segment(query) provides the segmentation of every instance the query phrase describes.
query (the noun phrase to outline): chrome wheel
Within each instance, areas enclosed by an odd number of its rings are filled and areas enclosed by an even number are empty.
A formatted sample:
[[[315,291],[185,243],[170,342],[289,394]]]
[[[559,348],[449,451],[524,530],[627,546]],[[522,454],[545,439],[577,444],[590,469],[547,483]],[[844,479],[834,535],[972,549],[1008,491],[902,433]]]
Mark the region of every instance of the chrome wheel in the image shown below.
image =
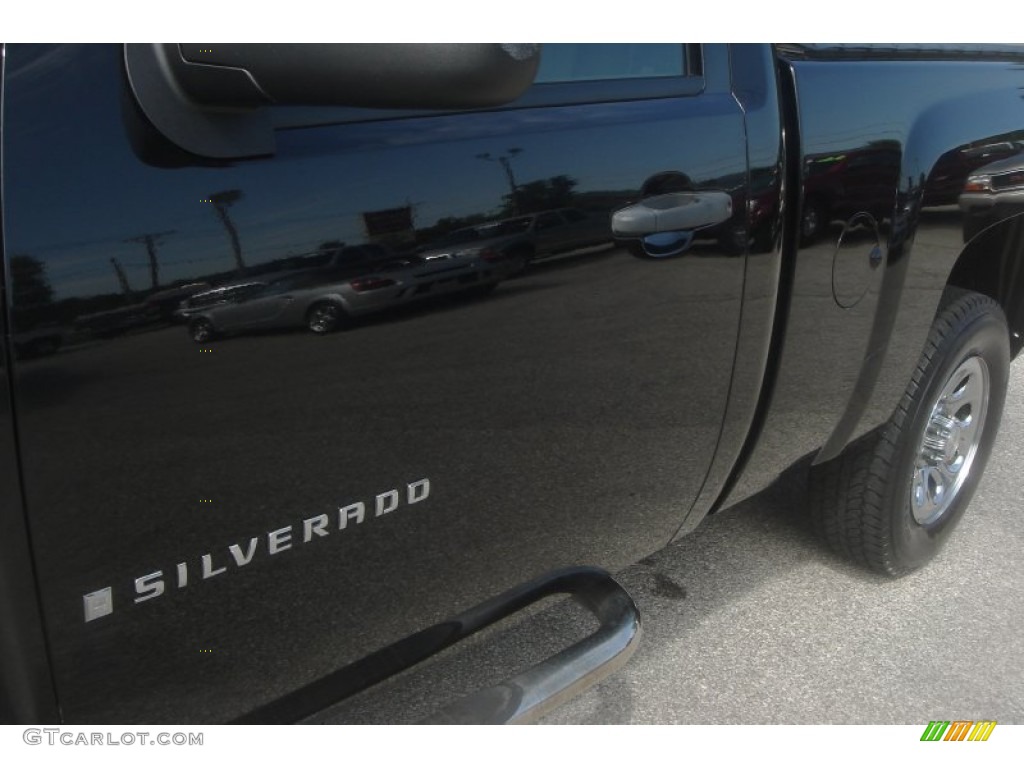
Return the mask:
[[[823,216],[818,206],[813,203],[805,203],[801,224],[801,236],[805,241],[809,241],[817,237],[823,225]]]
[[[981,440],[989,398],[990,387],[988,367],[983,358],[973,355],[959,365],[943,386],[937,399],[934,403],[917,451],[910,494],[911,509],[916,522],[921,525],[933,524],[947,511],[969,475]]]
[[[207,320],[197,320],[191,325],[191,330],[193,341],[197,343],[205,343],[213,338],[213,327]]]
[[[1007,390],[1010,361],[1010,332],[1001,306],[990,296],[950,286],[945,291],[918,362],[898,406],[884,427],[851,444],[839,457],[812,468],[811,496],[818,532],[838,552],[877,571],[898,577],[925,565],[939,552],[965,513],[993,447]]]
[[[309,329],[315,333],[326,333],[337,327],[340,316],[338,307],[333,304],[325,303],[314,306],[309,314],[308,323]]]

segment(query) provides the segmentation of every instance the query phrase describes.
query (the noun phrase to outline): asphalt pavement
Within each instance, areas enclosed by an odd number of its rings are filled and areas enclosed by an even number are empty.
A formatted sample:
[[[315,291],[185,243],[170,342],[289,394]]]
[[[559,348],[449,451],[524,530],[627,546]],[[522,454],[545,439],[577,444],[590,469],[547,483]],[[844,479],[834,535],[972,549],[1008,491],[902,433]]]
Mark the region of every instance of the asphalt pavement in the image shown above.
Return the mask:
[[[966,516],[938,559],[922,570],[897,581],[872,575],[833,556],[814,539],[803,511],[805,487],[798,467],[763,493],[706,521],[690,536],[619,575],[637,602],[644,620],[644,640],[629,666],[548,716],[547,723],[854,723],[915,724],[937,719],[991,719],[1003,723],[1024,723],[1024,500],[1021,467],[1024,463],[1024,358],[1013,363],[1007,403],[995,450]]]

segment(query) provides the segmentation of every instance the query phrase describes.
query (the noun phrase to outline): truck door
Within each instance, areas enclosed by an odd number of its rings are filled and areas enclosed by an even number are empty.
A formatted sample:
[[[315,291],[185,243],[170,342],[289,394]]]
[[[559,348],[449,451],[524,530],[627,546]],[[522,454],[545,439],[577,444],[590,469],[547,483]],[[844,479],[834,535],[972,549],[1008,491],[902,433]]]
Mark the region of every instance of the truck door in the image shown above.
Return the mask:
[[[571,207],[604,222],[603,246],[512,271],[487,293],[467,279],[466,290],[366,315],[333,335],[286,329],[193,343],[184,327],[160,320],[108,339],[77,331],[53,354],[16,360],[13,375],[27,513],[58,699],[68,722],[213,721],[235,718],[527,579],[575,563],[618,569],[668,543],[697,497],[715,452],[730,389],[743,289],[747,167],[743,113],[730,92],[727,48],[674,45],[550,46],[534,88],[508,107],[461,113],[400,113],[342,108],[265,107],[275,131],[271,156],[218,160],[183,151],[147,121],[126,80],[123,46],[8,46],[3,127],[5,259],[32,266],[12,291],[12,308],[73,329],[77,316],[115,309],[179,285],[220,286],[296,269],[350,246],[380,245],[398,257],[421,252],[460,228]],[[658,195],[719,192],[729,215],[696,225],[685,245],[614,240],[612,214]]]

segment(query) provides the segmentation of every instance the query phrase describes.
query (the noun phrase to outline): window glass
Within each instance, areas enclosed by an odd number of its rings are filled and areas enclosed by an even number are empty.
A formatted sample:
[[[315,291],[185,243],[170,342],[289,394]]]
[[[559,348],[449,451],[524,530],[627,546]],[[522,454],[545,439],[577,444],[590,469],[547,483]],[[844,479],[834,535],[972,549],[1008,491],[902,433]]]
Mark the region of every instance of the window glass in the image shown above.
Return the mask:
[[[543,44],[538,75],[535,80],[542,88],[530,90],[507,107],[516,108],[698,95],[704,86],[699,79],[703,73],[702,50],[699,44],[578,44]],[[354,107],[273,105],[268,107],[275,129],[285,129],[376,121],[381,119],[414,118],[438,114],[430,110],[375,109]]]
[[[437,242],[436,245],[440,247],[444,247],[468,243],[481,239],[485,236],[475,227],[467,227],[453,232]]]
[[[519,234],[527,232],[530,228],[532,221],[531,217],[521,217],[519,218],[506,220],[497,224],[492,232],[488,233],[487,236],[491,236]],[[485,228],[481,228],[482,233]]]
[[[535,82],[542,83],[657,77],[679,77],[684,75],[683,45],[677,44],[545,44],[542,49],[540,67]]]

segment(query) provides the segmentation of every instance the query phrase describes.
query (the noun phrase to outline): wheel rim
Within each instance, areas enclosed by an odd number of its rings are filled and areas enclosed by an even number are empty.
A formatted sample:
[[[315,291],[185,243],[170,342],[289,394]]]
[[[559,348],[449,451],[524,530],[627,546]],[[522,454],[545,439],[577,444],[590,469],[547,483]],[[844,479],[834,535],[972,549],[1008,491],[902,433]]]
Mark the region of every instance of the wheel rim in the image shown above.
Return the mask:
[[[803,230],[802,234],[807,238],[812,237],[817,231],[819,227],[819,215],[817,209],[812,206],[805,211],[803,219]]]
[[[329,330],[335,322],[337,316],[337,312],[336,308],[330,305],[324,305],[314,309],[311,316],[310,323],[311,330],[320,333]]]
[[[210,329],[207,323],[199,323],[194,327],[193,334],[193,338],[198,342],[203,342],[209,339],[210,335]]]
[[[944,384],[933,404],[916,456],[910,495],[911,508],[915,521],[922,526],[933,523],[943,516],[950,507],[970,474],[981,439],[989,400],[990,380],[987,364],[980,356],[972,356],[962,362]]]

